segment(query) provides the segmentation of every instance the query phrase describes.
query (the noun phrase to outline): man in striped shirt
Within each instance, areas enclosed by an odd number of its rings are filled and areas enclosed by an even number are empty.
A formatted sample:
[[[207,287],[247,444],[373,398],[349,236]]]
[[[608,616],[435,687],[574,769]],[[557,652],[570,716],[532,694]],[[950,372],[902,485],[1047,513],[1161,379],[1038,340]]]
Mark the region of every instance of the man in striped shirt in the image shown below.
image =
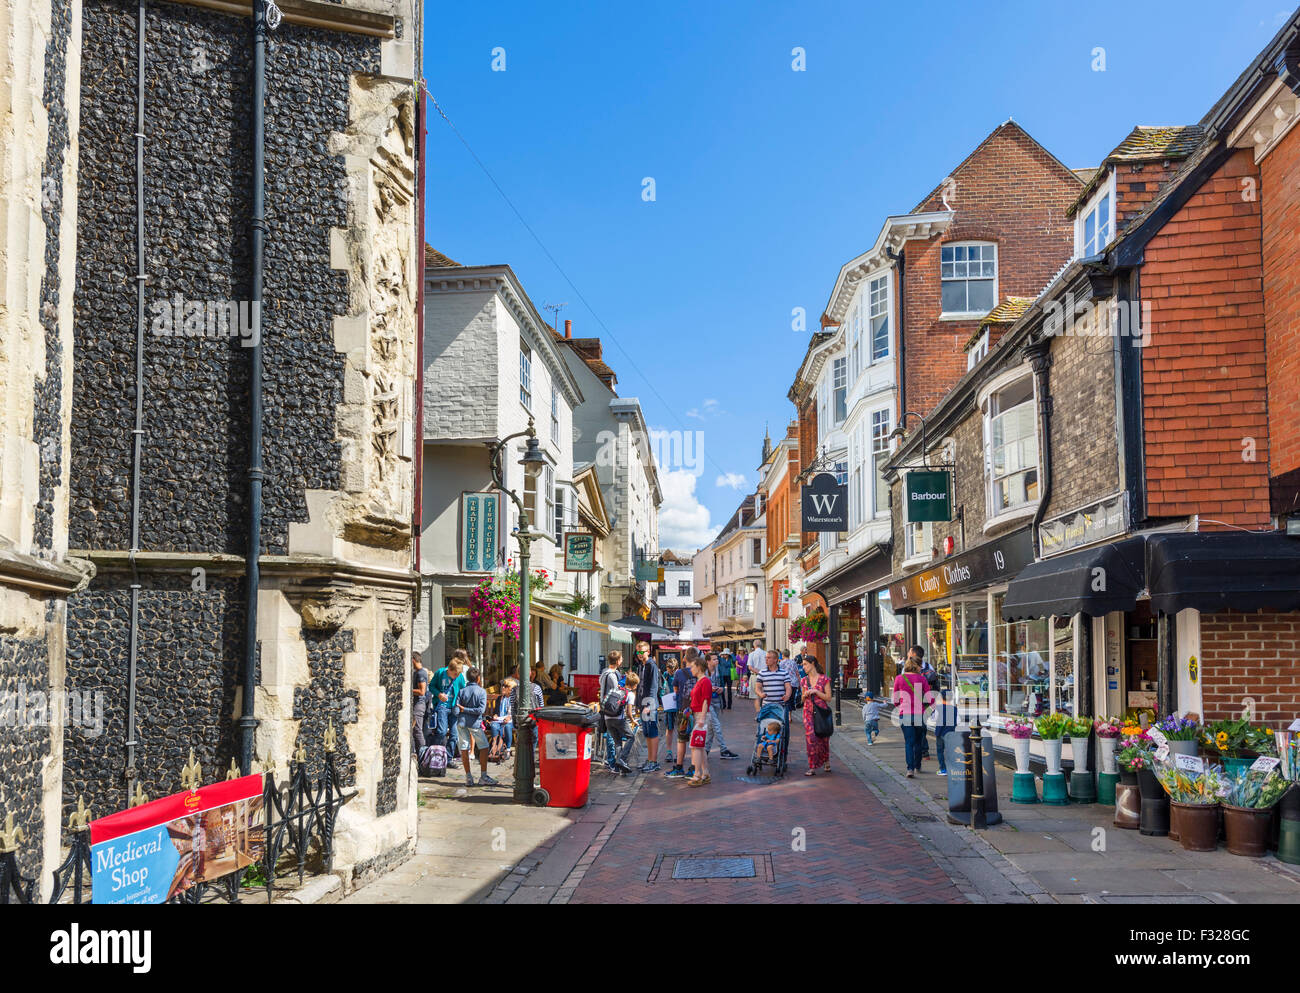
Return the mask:
[[[770,703],[784,704],[791,698],[793,688],[786,673],[779,666],[779,654],[774,650],[767,650],[766,655],[766,669],[758,674],[758,687],[761,701],[765,704]]]

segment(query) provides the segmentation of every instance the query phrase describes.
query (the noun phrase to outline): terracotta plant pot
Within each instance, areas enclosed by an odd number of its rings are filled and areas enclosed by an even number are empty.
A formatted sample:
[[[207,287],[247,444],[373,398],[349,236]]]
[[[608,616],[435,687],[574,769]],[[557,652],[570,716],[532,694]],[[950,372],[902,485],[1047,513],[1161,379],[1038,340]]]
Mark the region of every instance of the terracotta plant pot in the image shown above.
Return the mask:
[[[1183,849],[1191,851],[1214,851],[1217,847],[1219,824],[1219,804],[1187,804],[1175,801],[1170,801],[1171,810],[1176,811],[1179,824],[1179,839]]]
[[[1232,854],[1250,857],[1261,857],[1266,854],[1271,840],[1273,815],[1273,808],[1245,808],[1224,804],[1222,807],[1227,850]]]

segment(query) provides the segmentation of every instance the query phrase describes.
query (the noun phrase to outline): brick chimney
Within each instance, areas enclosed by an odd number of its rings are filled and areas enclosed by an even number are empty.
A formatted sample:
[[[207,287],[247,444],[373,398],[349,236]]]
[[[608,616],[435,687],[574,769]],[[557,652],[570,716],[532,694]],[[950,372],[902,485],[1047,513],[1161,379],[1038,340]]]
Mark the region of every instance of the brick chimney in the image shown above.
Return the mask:
[[[569,318],[564,321],[565,333],[565,339],[572,340],[572,322]]]

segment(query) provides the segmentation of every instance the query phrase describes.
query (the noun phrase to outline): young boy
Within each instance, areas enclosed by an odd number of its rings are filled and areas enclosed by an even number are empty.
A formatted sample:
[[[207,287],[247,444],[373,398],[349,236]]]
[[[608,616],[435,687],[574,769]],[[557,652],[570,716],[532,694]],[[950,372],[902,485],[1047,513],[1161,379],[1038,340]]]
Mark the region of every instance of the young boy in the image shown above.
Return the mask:
[[[771,761],[775,762],[779,754],[782,725],[778,720],[770,720],[765,723],[763,732],[760,737],[760,758],[766,761]]]
[[[868,745],[873,745],[875,739],[879,734],[879,719],[883,704],[872,692],[865,692],[862,698],[863,702],[862,713],[864,725],[864,734],[868,737]]]

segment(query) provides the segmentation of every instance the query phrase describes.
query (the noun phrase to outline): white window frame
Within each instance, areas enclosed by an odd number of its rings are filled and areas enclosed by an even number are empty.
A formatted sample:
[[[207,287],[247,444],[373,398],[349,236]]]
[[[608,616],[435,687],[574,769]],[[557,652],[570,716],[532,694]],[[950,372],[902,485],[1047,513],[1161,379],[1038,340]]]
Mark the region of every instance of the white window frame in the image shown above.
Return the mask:
[[[883,477],[882,466],[889,461],[891,455],[892,409],[886,406],[869,412],[872,475],[871,486],[872,496],[870,502],[873,517],[878,518],[889,515],[889,508],[886,488],[883,506],[877,504],[877,498],[880,494],[879,481]]]
[[[847,402],[849,377],[848,362],[845,357],[832,359],[831,374],[831,384],[832,426],[838,426],[846,420],[848,407]]]
[[[989,348],[990,330],[986,325],[982,330],[980,336],[968,351],[967,362],[967,371],[972,370],[988,353]]]
[[[905,559],[902,564],[904,568],[928,562],[932,556],[933,537],[932,524],[928,522],[909,523],[903,522]],[[920,540],[920,547],[916,544]]]
[[[531,360],[531,351],[525,342],[521,338],[520,345],[520,400],[524,407],[531,411],[532,387]]]
[[[543,468],[540,482],[543,492],[543,511],[542,524],[539,529],[550,535],[554,530],[556,511],[556,491],[553,468],[548,465]]]
[[[552,440],[558,443],[560,439],[559,396],[558,386],[553,381],[551,393],[551,418]]]
[[[1025,364],[999,376],[985,387],[978,397],[983,433],[983,467],[986,519],[984,527],[986,532],[1006,522],[1031,514],[1041,500],[1042,462],[1042,439],[1038,436],[1039,424],[1037,413],[1038,396],[1036,379]],[[993,426],[989,412],[992,398],[1028,379],[1031,389],[1030,399],[1024,402],[1032,405],[1035,447],[1035,468],[1039,489],[1039,498],[1008,507],[995,510],[992,442]],[[1030,467],[1026,466],[1016,472],[1027,472]],[[1006,415],[1006,410],[997,416]]]
[[[990,241],[971,240],[949,242],[941,245],[940,262],[941,290],[940,294],[941,308],[941,318],[948,319],[982,317],[996,307],[999,299],[999,260],[998,243]],[[983,310],[947,311],[942,309],[943,283],[959,281],[969,282],[971,277],[944,276],[944,267],[949,264],[956,265],[961,263],[943,261],[943,253],[951,248],[992,247],[993,251],[993,269],[992,280],[993,284],[992,303],[988,309]],[[981,275],[977,278],[981,281],[987,278]]]
[[[884,273],[868,280],[866,290],[868,345],[871,364],[889,359],[892,352],[892,329],[890,325],[891,303],[891,289],[888,269]],[[884,320],[885,337],[884,352],[876,353],[876,323],[880,319]],[[882,284],[878,289],[876,284]]]
[[[1116,237],[1116,220],[1117,216],[1115,172],[1111,170],[1105,182],[1094,193],[1080,210],[1076,212],[1074,230],[1074,257],[1078,258],[1096,254],[1102,251]],[[1104,241],[1100,240],[1100,234],[1095,234],[1091,246],[1086,238],[1087,219],[1098,212],[1103,200],[1107,203],[1107,214]]]

